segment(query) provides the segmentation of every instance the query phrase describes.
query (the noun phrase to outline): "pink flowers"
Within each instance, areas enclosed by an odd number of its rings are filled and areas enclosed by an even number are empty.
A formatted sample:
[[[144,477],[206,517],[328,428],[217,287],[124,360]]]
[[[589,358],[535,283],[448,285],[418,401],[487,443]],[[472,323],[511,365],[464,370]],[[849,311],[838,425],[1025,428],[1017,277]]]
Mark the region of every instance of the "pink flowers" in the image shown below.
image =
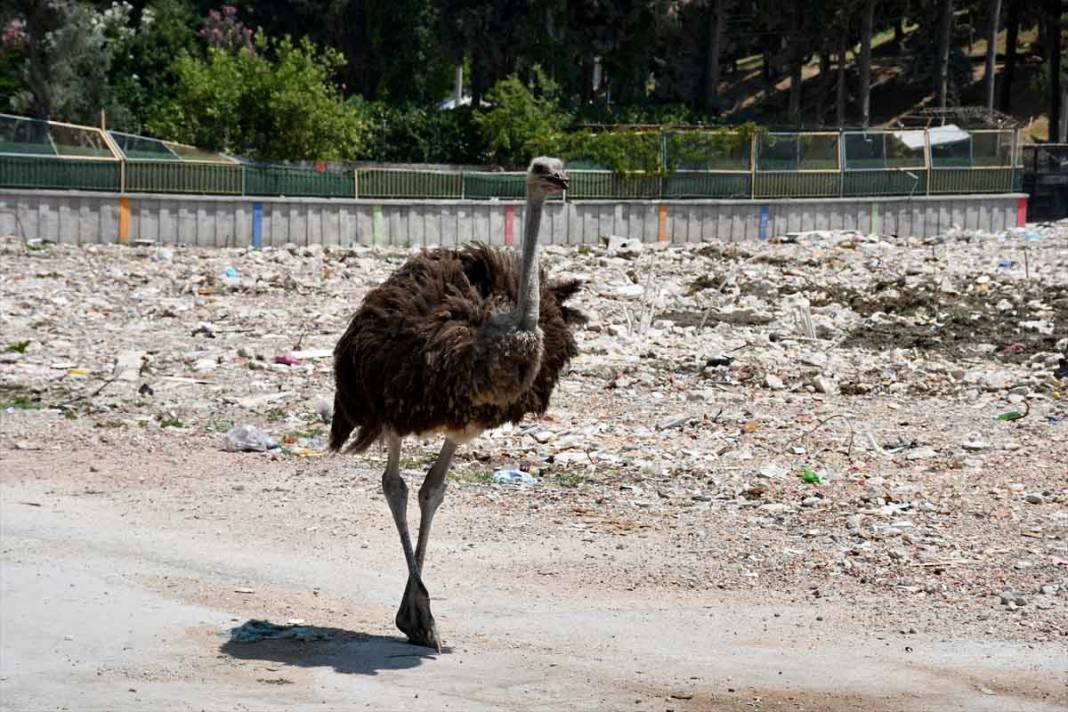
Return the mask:
[[[237,8],[231,5],[223,5],[221,10],[210,10],[204,21],[204,25],[199,32],[200,36],[204,38],[211,47],[232,50],[246,49],[250,52],[254,52],[253,37],[253,31],[242,23],[237,16]]]

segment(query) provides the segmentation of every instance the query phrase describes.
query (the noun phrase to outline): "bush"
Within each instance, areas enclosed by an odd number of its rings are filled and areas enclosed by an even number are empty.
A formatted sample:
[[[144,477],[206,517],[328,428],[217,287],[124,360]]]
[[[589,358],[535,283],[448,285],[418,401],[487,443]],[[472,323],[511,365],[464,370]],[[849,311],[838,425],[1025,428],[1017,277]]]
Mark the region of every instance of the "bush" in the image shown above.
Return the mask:
[[[271,41],[258,32],[253,49],[209,48],[206,61],[183,53],[174,66],[178,81],[173,96],[153,105],[146,125],[152,133],[206,148],[242,154],[261,160],[322,160],[355,158],[363,149],[366,139],[366,122],[355,104],[345,102],[338,87],[330,79],[343,63],[341,54],[329,48],[320,52],[307,38],[295,45],[288,37]]]
[[[558,145],[562,131],[570,122],[570,116],[560,110],[557,85],[545,76],[539,67],[534,66],[535,80],[528,86],[514,74],[496,83],[486,97],[493,108],[475,115],[475,119],[488,146],[491,159],[500,165],[514,168],[525,167],[532,157],[552,152]]]

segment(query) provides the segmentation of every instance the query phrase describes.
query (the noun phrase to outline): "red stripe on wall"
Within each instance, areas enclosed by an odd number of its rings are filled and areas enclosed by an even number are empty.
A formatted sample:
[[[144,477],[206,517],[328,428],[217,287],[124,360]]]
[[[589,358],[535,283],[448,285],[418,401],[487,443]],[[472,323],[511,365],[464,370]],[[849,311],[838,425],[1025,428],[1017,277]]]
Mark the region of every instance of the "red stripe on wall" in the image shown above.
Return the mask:
[[[1027,198],[1018,198],[1017,221],[1017,226],[1025,226],[1027,219]]]
[[[504,223],[505,235],[505,244],[509,246],[513,246],[515,241],[514,238],[514,206],[508,204],[505,209],[505,219]]]

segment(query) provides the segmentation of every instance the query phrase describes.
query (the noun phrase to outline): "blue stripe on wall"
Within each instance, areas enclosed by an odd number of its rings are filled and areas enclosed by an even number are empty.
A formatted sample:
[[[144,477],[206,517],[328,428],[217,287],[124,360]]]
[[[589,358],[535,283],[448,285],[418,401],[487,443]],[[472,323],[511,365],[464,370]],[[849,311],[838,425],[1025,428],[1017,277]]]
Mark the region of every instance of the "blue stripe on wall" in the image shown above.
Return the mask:
[[[256,249],[262,248],[263,241],[262,238],[262,202],[254,202],[252,210],[252,247]]]
[[[768,238],[769,212],[769,206],[766,204],[761,206],[760,211],[759,231],[758,236],[761,241],[766,241]]]

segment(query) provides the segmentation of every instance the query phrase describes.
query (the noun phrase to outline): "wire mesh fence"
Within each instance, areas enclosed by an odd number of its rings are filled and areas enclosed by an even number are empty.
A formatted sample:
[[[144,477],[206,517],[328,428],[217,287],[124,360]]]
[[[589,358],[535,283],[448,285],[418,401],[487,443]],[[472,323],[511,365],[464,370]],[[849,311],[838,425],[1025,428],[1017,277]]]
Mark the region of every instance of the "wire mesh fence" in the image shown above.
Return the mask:
[[[565,200],[754,199],[903,196],[956,193],[991,193],[1019,191],[1022,172],[1019,135],[1013,130],[967,130],[951,125],[926,129],[742,134],[735,131],[664,131],[660,136],[660,171],[614,171],[584,158],[570,162],[571,181]],[[173,142],[119,132],[0,114],[0,188],[75,189],[101,191],[341,198],[506,200],[524,197],[526,176],[522,173],[375,167],[351,171],[248,162],[231,156]]]

